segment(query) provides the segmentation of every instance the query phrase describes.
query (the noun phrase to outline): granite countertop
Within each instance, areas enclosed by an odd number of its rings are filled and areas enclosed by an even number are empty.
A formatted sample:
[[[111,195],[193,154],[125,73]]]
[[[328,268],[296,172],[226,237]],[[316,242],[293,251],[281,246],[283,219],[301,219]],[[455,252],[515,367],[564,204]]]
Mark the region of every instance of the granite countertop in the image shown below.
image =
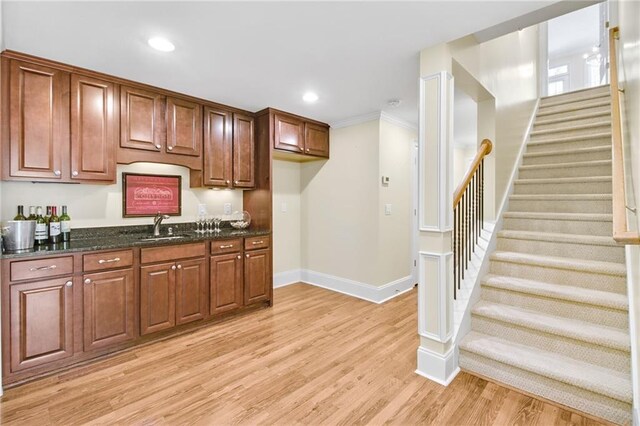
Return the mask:
[[[71,241],[54,245],[38,246],[31,250],[23,252],[7,252],[3,250],[0,255],[0,259],[5,259],[63,254],[78,252],[103,250],[136,247],[146,247],[181,244],[195,242],[266,235],[270,234],[270,230],[262,229],[256,229],[236,230],[223,222],[220,233],[196,233],[192,223],[170,224],[161,226],[161,237],[168,237],[168,227],[173,228],[173,233],[175,238],[169,239],[152,240],[152,226],[147,225],[72,229]]]

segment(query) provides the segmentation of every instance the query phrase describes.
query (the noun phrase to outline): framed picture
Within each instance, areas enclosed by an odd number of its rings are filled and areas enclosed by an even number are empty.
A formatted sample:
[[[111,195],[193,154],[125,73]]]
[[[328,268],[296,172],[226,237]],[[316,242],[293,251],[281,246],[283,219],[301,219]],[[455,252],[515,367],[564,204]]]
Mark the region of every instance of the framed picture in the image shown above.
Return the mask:
[[[154,175],[130,173],[122,173],[123,189],[123,217],[147,217],[154,216],[158,213],[174,216],[181,216],[181,176],[177,175]]]

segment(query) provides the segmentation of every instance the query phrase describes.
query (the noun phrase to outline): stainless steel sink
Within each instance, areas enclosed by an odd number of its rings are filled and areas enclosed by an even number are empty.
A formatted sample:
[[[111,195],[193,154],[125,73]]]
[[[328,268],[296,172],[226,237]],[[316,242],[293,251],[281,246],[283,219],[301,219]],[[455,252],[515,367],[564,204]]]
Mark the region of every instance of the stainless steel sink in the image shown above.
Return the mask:
[[[157,236],[144,237],[139,240],[143,241],[160,241],[173,240],[186,238],[190,235],[180,234],[178,235]]]

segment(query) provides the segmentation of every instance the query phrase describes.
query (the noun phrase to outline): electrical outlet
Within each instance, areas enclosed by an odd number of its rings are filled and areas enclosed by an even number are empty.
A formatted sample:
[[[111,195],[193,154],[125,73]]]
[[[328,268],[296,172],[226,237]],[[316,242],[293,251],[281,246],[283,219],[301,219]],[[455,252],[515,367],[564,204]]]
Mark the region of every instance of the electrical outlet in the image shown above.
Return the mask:
[[[390,204],[385,204],[385,215],[391,215],[392,207],[392,205]]]
[[[282,202],[281,205],[281,212],[287,212],[287,204],[286,202]]]
[[[231,203],[225,203],[224,206],[224,214],[226,215],[230,215],[232,212],[232,207]]]
[[[198,204],[198,215],[206,215],[207,213],[207,211],[206,204]]]

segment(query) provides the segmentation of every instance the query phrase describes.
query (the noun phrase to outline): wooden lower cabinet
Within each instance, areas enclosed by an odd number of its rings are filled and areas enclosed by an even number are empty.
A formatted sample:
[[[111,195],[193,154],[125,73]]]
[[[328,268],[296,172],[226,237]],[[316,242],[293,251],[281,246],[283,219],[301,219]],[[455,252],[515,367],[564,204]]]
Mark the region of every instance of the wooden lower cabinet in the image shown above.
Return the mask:
[[[143,335],[163,330],[174,327],[176,323],[175,307],[176,283],[176,276],[175,271],[177,268],[174,262],[160,264],[141,267],[140,278],[140,332]]]
[[[202,319],[207,316],[207,294],[206,269],[206,261],[203,257],[202,259],[188,260],[177,262],[176,277],[176,324],[182,324]]]
[[[271,254],[269,249],[248,251],[245,255],[244,264],[244,295],[245,305],[262,301],[266,301],[270,299],[272,274],[271,273]]]
[[[135,326],[136,308],[134,287],[135,285],[133,269],[127,269],[83,275],[83,307],[84,351],[88,351],[103,348],[135,339]]]
[[[56,279],[20,284],[13,284],[9,286],[10,334],[10,372],[16,372],[73,356],[73,280],[70,276]]]
[[[239,308],[244,305],[243,290],[243,265],[242,254],[235,254],[212,256],[210,266],[210,312],[212,315]]]

